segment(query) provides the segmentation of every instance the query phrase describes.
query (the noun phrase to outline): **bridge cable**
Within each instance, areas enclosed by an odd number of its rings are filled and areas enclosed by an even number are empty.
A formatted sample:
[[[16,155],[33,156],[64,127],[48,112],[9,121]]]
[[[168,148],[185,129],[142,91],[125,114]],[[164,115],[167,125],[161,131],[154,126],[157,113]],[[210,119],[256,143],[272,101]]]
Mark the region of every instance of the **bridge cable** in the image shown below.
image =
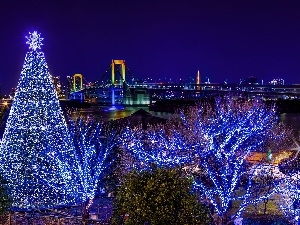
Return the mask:
[[[106,70],[104,74],[102,75],[100,79],[96,80],[96,81],[91,83],[92,86],[99,82],[100,81],[107,75],[108,71],[111,67],[111,64]]]

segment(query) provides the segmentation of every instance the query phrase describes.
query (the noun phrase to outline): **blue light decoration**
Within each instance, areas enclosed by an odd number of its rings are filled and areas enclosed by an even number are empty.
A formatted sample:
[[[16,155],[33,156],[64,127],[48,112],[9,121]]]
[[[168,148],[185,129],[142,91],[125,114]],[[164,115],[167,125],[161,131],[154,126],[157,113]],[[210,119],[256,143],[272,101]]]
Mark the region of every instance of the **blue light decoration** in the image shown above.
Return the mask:
[[[273,131],[277,121],[276,110],[275,106],[268,106],[260,100],[234,99],[233,96],[227,96],[223,98],[217,98],[213,106],[200,106],[190,109],[188,113],[181,113],[181,118],[183,122],[185,132],[189,135],[194,150],[200,159],[197,164],[201,169],[200,179],[195,178],[194,182],[194,186],[213,206],[221,221],[225,222],[229,218],[239,218],[247,206],[251,204],[256,204],[265,199],[269,198],[274,192],[275,185],[272,179],[266,179],[272,167],[267,167],[265,174],[256,172],[261,163],[251,167],[246,160],[250,153],[256,151],[264,151],[264,145],[266,140],[279,141],[285,134],[275,135]],[[234,200],[238,207],[237,211],[230,215],[231,205]],[[258,187],[260,190],[260,194],[256,195]],[[248,173],[249,169],[255,172]]]
[[[278,207],[285,216],[289,221],[295,224],[300,224],[300,182],[299,159],[300,146],[295,140],[296,147],[289,150],[292,151],[296,151],[296,154],[289,160],[284,163],[289,166],[289,169],[282,173],[282,178],[276,188],[276,193],[280,195],[276,196],[278,200],[276,202]]]
[[[277,188],[277,192],[279,195],[276,202],[278,206],[281,211],[289,221],[293,222],[293,224],[299,224],[300,222],[300,172],[295,173],[284,175],[284,179],[278,184]]]
[[[253,166],[246,160],[250,153],[257,151],[265,152],[267,144],[274,143],[281,143],[286,136],[284,130],[278,132],[276,109],[275,105],[267,106],[263,101],[256,99],[250,100],[238,98],[232,95],[221,98],[217,98],[213,101],[209,100],[187,110],[181,110],[175,119],[164,125],[158,125],[144,131],[141,127],[127,128],[121,139],[122,146],[148,167],[152,163],[167,167],[180,166],[190,173],[194,175],[193,182],[195,191],[199,191],[202,197],[212,204],[220,220],[224,222],[229,218],[233,220],[240,217],[245,208],[251,204],[257,204],[274,194],[277,179],[269,179],[274,169],[268,161],[266,166],[260,162]],[[231,206],[234,201],[239,205],[238,209],[232,214]]]
[[[104,171],[110,166],[113,161],[112,160],[108,161],[108,158],[111,153],[113,149],[117,144],[116,139],[118,133],[114,130],[107,129],[107,125],[103,123],[90,121],[83,121],[82,119],[72,120],[70,118],[69,127],[70,133],[72,138],[75,149],[75,155],[73,159],[74,163],[79,168],[77,175],[81,185],[81,201],[86,202],[87,210],[93,202],[94,198],[96,194],[99,189],[99,184],[104,175]],[[108,134],[107,130],[111,131]]]
[[[191,161],[190,146],[183,135],[180,131],[172,130],[172,132],[167,132],[171,130],[166,127],[172,124],[162,125],[159,124],[157,125],[148,126],[148,130],[143,130],[142,126],[137,126],[133,128],[128,127],[124,130],[123,134],[120,138],[120,142],[125,149],[135,157],[136,161],[133,167],[137,169],[141,169],[149,167],[153,163],[160,167],[173,167],[182,165]]]
[[[60,107],[57,95],[45,58],[44,53],[40,50],[43,38],[35,31],[27,36],[27,43],[30,50],[27,52],[14,98],[6,125],[0,148],[0,169],[8,183],[8,188],[13,200],[13,207],[24,210],[40,208],[46,208],[61,205],[71,204],[76,201],[79,186],[76,182],[76,169],[71,163],[70,159],[75,156],[72,141],[70,137],[67,125]]]
[[[41,49],[42,43],[43,38],[40,37],[40,34],[37,33],[37,31],[35,31],[32,33],[29,32],[29,36],[26,36],[27,41],[26,44],[29,44],[29,49],[33,49],[31,50],[35,51],[38,49]]]

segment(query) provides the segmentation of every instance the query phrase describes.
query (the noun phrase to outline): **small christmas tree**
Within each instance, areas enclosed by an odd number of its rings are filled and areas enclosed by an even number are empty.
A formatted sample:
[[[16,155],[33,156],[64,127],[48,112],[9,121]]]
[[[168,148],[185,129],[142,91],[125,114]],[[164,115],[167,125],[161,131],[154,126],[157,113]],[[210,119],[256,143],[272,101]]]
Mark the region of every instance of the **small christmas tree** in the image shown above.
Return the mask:
[[[35,31],[27,37],[29,48],[21,73],[14,100],[9,115],[2,140],[0,156],[1,158],[1,168],[5,179],[9,182],[8,186],[13,200],[13,207],[30,209],[31,208],[41,208],[57,205],[67,204],[74,199],[73,193],[76,193],[76,186],[72,171],[68,161],[73,155],[73,148],[66,123],[63,115],[48,67],[45,60],[44,53],[40,50],[43,38]]]

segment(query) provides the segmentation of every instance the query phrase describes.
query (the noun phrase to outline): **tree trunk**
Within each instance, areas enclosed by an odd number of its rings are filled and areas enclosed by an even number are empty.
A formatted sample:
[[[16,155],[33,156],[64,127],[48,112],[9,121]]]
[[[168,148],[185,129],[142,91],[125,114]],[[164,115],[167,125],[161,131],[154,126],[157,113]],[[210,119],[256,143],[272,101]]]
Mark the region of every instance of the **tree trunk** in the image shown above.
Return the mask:
[[[86,200],[83,204],[83,208],[82,221],[82,225],[87,225],[88,223],[88,221],[87,221],[89,218],[89,213],[87,208],[88,200]]]
[[[8,225],[11,225],[11,211],[9,211],[8,218]]]

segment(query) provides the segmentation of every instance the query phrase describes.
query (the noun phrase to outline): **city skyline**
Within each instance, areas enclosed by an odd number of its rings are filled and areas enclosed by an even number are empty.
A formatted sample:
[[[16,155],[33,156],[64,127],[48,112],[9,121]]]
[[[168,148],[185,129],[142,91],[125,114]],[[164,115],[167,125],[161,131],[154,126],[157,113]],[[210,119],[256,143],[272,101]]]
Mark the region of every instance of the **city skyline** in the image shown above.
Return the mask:
[[[112,59],[124,59],[133,76],[140,79],[145,79],[149,77],[155,80],[169,78],[175,80],[180,78],[187,79],[191,77],[196,78],[197,70],[201,71],[201,82],[209,78],[211,82],[219,82],[238,83],[239,79],[254,76],[261,80],[268,82],[275,78],[283,78],[286,83],[300,83],[299,75],[300,69],[300,17],[298,13],[300,8],[300,2],[292,0],[288,1],[235,0],[229,1],[173,1],[169,0],[136,2],[132,0],[124,1],[42,1],[9,1],[1,4],[0,22],[3,32],[0,38],[1,48],[0,59],[0,82],[3,93],[7,93],[17,85],[25,54],[28,49],[25,38],[28,33],[36,30],[44,37],[42,49],[45,53],[50,71],[53,76],[59,76],[64,79],[76,73],[82,73],[85,78],[91,82],[98,80],[104,73],[110,64]]]

